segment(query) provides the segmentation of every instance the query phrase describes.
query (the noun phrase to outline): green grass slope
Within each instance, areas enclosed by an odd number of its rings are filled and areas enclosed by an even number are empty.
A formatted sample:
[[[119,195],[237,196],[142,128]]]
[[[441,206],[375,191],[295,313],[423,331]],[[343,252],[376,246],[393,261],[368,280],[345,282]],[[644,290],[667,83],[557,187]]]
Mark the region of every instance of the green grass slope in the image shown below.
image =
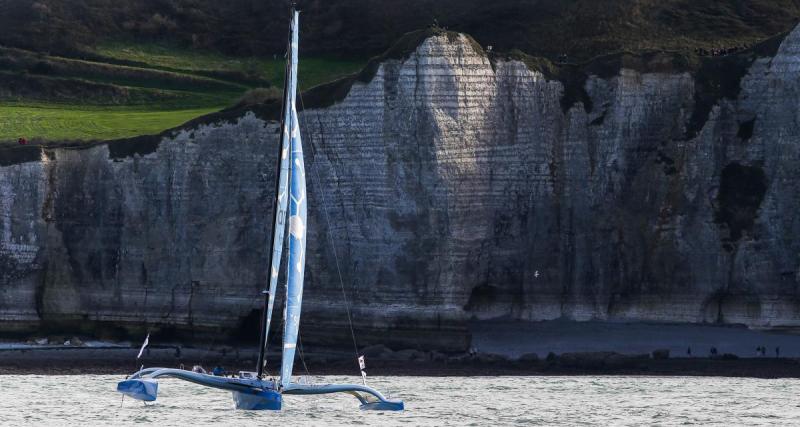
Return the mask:
[[[120,107],[108,108],[79,105],[35,104],[21,104],[17,105],[0,105],[0,140],[12,140],[22,136],[30,138],[54,141],[69,140],[99,140],[125,138],[146,134],[154,134],[179,125],[196,117],[216,111],[218,108],[209,108],[166,110],[150,110],[143,107]]]
[[[283,58],[230,57],[210,51],[186,49],[166,43],[140,43],[115,41],[99,44],[96,50],[83,56],[91,59],[79,59],[44,54],[20,49],[0,47],[0,141],[14,141],[20,137],[39,140],[91,140],[120,138],[148,134],[156,134],[197,117],[232,106],[256,88],[273,88],[272,91],[255,91],[255,93],[278,93],[283,81]],[[311,57],[302,61],[299,78],[301,88],[307,88],[359,70],[366,61]]]
[[[284,57],[276,54],[266,57],[232,57],[211,51],[186,49],[174,44],[164,43],[139,43],[129,41],[125,42],[106,42],[98,44],[94,51],[103,57],[127,63],[141,64],[166,70],[176,70],[206,76],[226,76],[230,78],[236,76],[244,82],[266,81],[276,87],[282,87],[285,62]],[[330,81],[338,77],[359,71],[368,58],[343,59],[332,56],[311,56],[302,58],[299,68],[298,81],[302,90]]]

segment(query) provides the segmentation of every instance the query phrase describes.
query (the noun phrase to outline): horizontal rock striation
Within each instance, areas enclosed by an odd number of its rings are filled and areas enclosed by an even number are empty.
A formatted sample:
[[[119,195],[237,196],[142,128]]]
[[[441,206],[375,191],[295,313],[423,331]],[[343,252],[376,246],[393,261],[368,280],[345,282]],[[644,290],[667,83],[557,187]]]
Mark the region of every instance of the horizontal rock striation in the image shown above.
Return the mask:
[[[800,153],[800,30],[793,31],[772,54],[751,60],[730,93],[721,93],[715,79],[687,70],[623,68],[609,76],[588,72],[580,88],[584,99],[564,106],[568,83],[553,79],[516,59],[490,58],[464,35],[444,34],[429,37],[404,59],[386,59],[369,82],[355,81],[341,102],[302,113],[309,167],[309,250],[302,335],[309,344],[348,345],[347,310],[350,306],[359,342],[451,350],[468,346],[468,318],[612,320],[739,324],[760,328],[800,327],[799,269]],[[158,328],[202,337],[255,336],[261,290],[265,284],[277,124],[248,112],[236,118],[194,124],[148,141],[115,142],[80,148],[42,148],[40,156],[0,165],[0,319],[5,332],[38,328]]]

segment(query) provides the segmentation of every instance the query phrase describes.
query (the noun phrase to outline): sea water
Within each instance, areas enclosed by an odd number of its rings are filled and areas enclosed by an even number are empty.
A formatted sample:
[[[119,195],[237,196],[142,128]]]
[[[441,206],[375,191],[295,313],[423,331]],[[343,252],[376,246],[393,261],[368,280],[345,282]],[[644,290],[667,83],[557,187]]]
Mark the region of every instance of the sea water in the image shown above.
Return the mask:
[[[368,383],[391,397],[405,400],[406,412],[381,412],[359,411],[357,400],[348,395],[308,396],[285,396],[281,412],[255,412],[233,410],[230,393],[172,379],[161,380],[158,401],[147,405],[114,392],[119,376],[94,375],[84,376],[54,376],[10,375],[0,377],[0,425],[139,425],[144,424],[185,426],[226,425],[409,425],[472,425],[476,426],[517,425],[569,426],[576,425],[740,425],[751,426],[800,425],[800,380],[788,379],[769,380],[713,377],[449,377],[391,377],[369,378]],[[360,377],[310,377],[315,382],[360,382]]]

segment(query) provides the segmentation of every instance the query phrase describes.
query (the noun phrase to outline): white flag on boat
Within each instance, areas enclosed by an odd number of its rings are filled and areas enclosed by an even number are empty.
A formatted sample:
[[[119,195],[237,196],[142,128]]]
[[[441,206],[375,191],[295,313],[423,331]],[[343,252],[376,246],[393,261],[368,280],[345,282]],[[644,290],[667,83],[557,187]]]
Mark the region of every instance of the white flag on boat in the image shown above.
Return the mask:
[[[363,355],[358,357],[358,361],[362,378],[363,383],[366,387],[366,380],[367,374],[365,371],[366,366],[365,361],[365,355],[364,357]]]
[[[149,336],[150,334],[148,333],[143,343],[137,356],[137,359],[141,358],[142,355],[145,349],[149,343]]]

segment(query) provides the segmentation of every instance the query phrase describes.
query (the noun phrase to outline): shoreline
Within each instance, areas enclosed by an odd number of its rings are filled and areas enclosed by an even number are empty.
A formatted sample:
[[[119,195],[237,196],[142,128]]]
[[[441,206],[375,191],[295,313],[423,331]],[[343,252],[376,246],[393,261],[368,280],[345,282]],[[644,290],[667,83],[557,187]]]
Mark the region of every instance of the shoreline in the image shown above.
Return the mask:
[[[466,376],[694,376],[743,377],[769,379],[780,378],[800,378],[800,358],[786,358],[764,357],[739,358],[728,355],[719,357],[665,358],[648,355],[625,355],[609,352],[566,353],[541,359],[532,355],[518,359],[489,354],[444,356],[413,351],[402,355],[406,359],[382,357],[378,355],[367,356],[367,375],[378,377],[404,376],[435,377]],[[228,373],[253,370],[256,354],[252,351],[222,352],[188,348],[182,349],[178,358],[173,347],[156,348],[140,360],[135,359],[139,349],[122,347],[97,348],[92,347],[0,349],[0,375],[129,375],[143,365],[190,369],[198,364],[209,370],[218,365],[226,369]],[[303,359],[298,358],[295,364],[295,375],[305,375],[305,365],[310,375],[360,375],[354,356],[341,353],[307,353]],[[268,366],[277,366],[280,362],[274,353],[268,357]]]

